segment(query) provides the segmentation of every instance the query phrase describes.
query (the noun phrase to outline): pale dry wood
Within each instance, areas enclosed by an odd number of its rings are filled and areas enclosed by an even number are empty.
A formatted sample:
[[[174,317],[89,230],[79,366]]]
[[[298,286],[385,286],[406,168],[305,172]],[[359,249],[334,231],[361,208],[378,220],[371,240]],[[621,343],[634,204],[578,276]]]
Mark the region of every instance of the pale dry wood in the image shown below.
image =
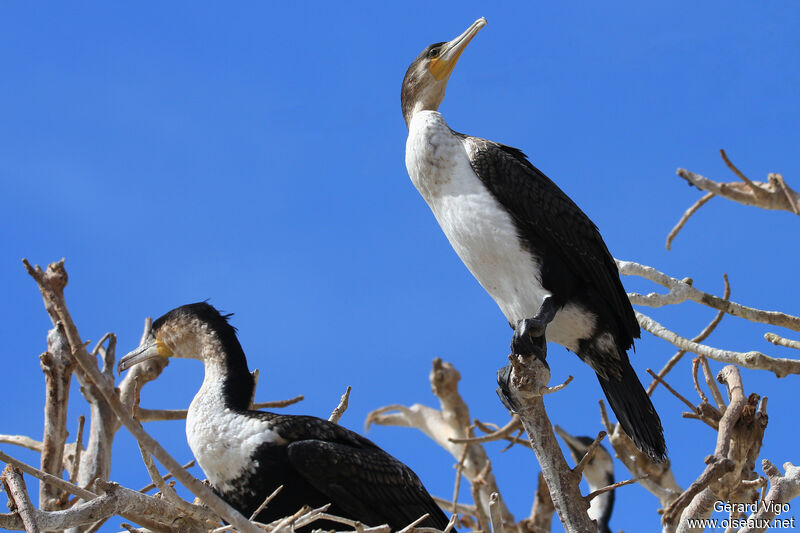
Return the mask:
[[[715,380],[713,379],[709,365],[705,357],[699,356],[698,359],[703,370],[705,381],[715,401],[719,413],[723,415],[727,407]]]
[[[496,493],[492,493],[490,496],[489,505],[491,526],[492,528],[492,533],[503,533],[505,532],[501,515],[500,516],[498,501],[499,495]]]
[[[267,497],[251,515],[249,520],[253,521],[258,514],[265,509],[270,502],[283,490],[283,485],[280,485],[269,495]]]
[[[682,533],[699,530],[688,525],[688,519],[702,519],[710,516],[712,500],[711,493],[717,499],[736,501],[746,501],[752,489],[748,485],[742,486],[741,481],[755,475],[753,471],[754,461],[760,449],[767,418],[759,416],[756,407],[760,400],[756,394],[746,399],[738,367],[729,364],[717,375],[717,381],[726,385],[728,390],[729,403],[720,421],[714,454],[706,458],[706,467],[702,474],[664,511],[663,520],[666,524],[675,523],[680,518],[677,530]]]
[[[617,488],[635,483],[641,481],[649,476],[646,474],[641,476],[622,481],[616,482],[610,485],[603,487],[592,492],[585,496],[586,501],[590,501],[596,497],[602,494],[616,489]]]
[[[777,516],[778,505],[788,503],[793,499],[800,496],[800,468],[789,462],[783,463],[784,475],[769,460],[762,459],[762,468],[769,479],[770,488],[763,500],[764,504],[759,506],[758,510],[752,514],[748,518],[758,525],[754,527],[743,527],[739,533],[759,533],[765,531],[774,518],[789,518]]]
[[[691,339],[692,342],[700,343],[704,340],[714,331],[725,315],[725,311],[718,311],[712,320],[698,335]],[[658,373],[658,378],[664,378],[675,366],[687,352],[684,350],[678,350],[667,362]],[[723,274],[724,284],[725,285],[723,299],[727,301],[730,296],[730,285],[728,279],[727,274]],[[652,395],[658,383],[658,380],[653,380],[647,389],[648,396]]]
[[[693,214],[714,197],[715,193],[709,192],[696,201],[693,205],[688,208],[677,223],[669,233],[666,240],[666,249],[670,250],[673,241],[680,231],[685,225]]]
[[[769,332],[764,335],[765,340],[775,345],[791,348],[795,349],[800,350],[800,341],[788,339],[780,336],[774,333]]]
[[[457,503],[453,512],[460,515],[475,515],[476,511],[476,506],[462,503]],[[443,498],[432,496],[433,499],[436,504],[445,509],[452,506],[452,501]]]
[[[509,421],[504,427],[485,435],[477,437],[461,438],[450,438],[449,440],[454,443],[485,443],[504,439],[521,428],[521,423],[517,415],[513,415]]]
[[[550,492],[557,513],[566,531],[571,532],[588,532],[597,531],[597,524],[587,514],[589,506],[582,496],[579,487],[579,479],[568,465],[561,451],[544,407],[542,391],[548,389],[547,384],[550,378],[549,368],[538,358],[533,356],[525,357],[517,355],[509,355],[511,368],[506,386],[500,385],[507,393],[511,404],[517,407],[516,412],[519,416],[538,461]]]
[[[71,459],[71,468],[69,472],[69,478],[70,482],[75,483],[78,476],[81,457],[83,450],[82,441],[83,443],[83,435],[85,423],[85,416],[80,414],[78,421],[78,429],[76,439],[73,448]]]
[[[628,293],[628,297],[634,305],[642,305],[650,307],[658,307],[677,304],[690,300],[740,318],[753,322],[763,323],[786,328],[796,331],[800,331],[800,317],[795,316],[775,311],[765,311],[749,307],[706,293],[695,288],[684,280],[680,280],[667,275],[652,267],[629,261],[615,260],[621,274],[638,276],[658,284],[670,290],[667,294],[652,293],[645,295],[637,293]]]
[[[6,454],[0,451],[0,461],[15,466],[25,473],[35,477],[46,483],[80,497],[87,499],[92,499],[97,495],[88,490],[57,477],[42,471]]]
[[[577,476],[580,481],[581,476],[585,467],[595,454],[598,447],[607,434],[605,431],[600,431],[595,439],[589,447],[584,455],[572,470]],[[563,439],[566,433],[560,426],[555,426],[555,430]]]
[[[419,404],[415,404],[409,407],[396,404],[377,409],[369,413],[365,422],[365,429],[369,429],[371,424],[410,427],[418,429],[451,454],[456,460],[460,459],[465,446],[469,447],[464,463],[463,475],[470,481],[479,523],[488,528],[488,501],[492,492],[500,493],[494,474],[488,471],[481,484],[475,483],[489,461],[485,450],[481,444],[471,444],[457,443],[449,440],[469,438],[467,428],[471,425],[468,407],[458,391],[460,375],[453,365],[438,358],[433,361],[433,368],[429,376],[432,389],[440,403],[440,410]],[[501,494],[499,504],[505,527],[508,531],[516,530],[516,521],[504,503]]]
[[[170,421],[186,419],[188,410],[173,410],[151,409],[142,408],[137,405],[136,410],[136,417],[140,422],[163,421]],[[290,399],[256,403],[252,404],[251,408],[255,410],[281,408],[289,406],[304,400],[303,394]]]
[[[27,533],[39,533],[40,530],[35,515],[35,509],[30,500],[25,483],[20,471],[12,465],[8,464],[3,471],[2,477],[0,476],[10,501],[13,502],[16,511],[20,517]]]
[[[44,423],[40,469],[55,476],[61,476],[64,464],[64,452],[68,434],[66,423],[70,384],[75,363],[60,324],[57,324],[47,335],[48,350],[40,355],[40,365],[45,377],[45,394]],[[56,488],[48,484],[39,484],[39,505],[42,510],[56,510],[63,506]]]
[[[42,451],[42,442],[23,435],[0,435],[0,444],[10,444],[28,449],[33,451],[40,452]]]
[[[608,432],[609,442],[614,450],[616,455],[633,476],[642,478],[639,483],[657,498],[662,508],[666,507],[684,491],[678,484],[674,477],[669,460],[661,463],[656,463],[638,449],[633,442],[622,429],[620,424],[612,425],[610,421],[603,400],[599,402],[601,414],[601,420]],[[670,531],[674,528],[665,528],[665,531]]]
[[[220,521],[216,515],[204,507],[194,505],[182,499],[170,485],[166,483],[162,476],[159,472],[149,452],[148,453],[139,442],[139,450],[149,476],[158,489],[163,498],[175,505],[180,511],[193,518],[201,522],[215,522],[218,524]]]
[[[552,524],[552,520],[555,510],[551,496],[543,475],[540,471],[538,477],[537,489],[535,495],[530,516],[521,523],[521,530],[531,533],[550,533]]]
[[[157,487],[154,483],[151,483],[138,490],[138,492],[144,493]],[[186,469],[190,468],[196,464],[196,460],[194,459],[182,465],[182,468]],[[162,481],[167,481],[173,477],[172,473],[169,472],[162,476]]]
[[[63,288],[66,284],[66,272],[63,261],[51,264],[46,271],[59,273],[58,279],[63,279],[63,284],[54,288],[48,281],[48,276],[38,267],[34,268],[24,259],[28,272],[38,284],[48,312],[53,312],[63,324],[66,336],[78,365],[89,380],[95,385],[118,419],[148,451],[152,454],[185,486],[215,512],[241,531],[249,533],[259,533],[260,529],[253,525],[237,511],[221,499],[208,487],[188,473],[156,440],[152,438],[132,416],[132,405],[126,406],[117,395],[113,381],[98,368],[90,356],[67,309],[63,294]],[[146,363],[133,368],[145,367]]]
[[[340,400],[337,406],[333,411],[329,418],[329,422],[338,423],[341,418],[345,412],[349,404],[349,397],[352,389],[351,386],[347,386],[345,393],[341,396]]]
[[[677,174],[682,178],[699,189],[741,204],[754,206],[769,210],[785,210],[800,216],[800,194],[789,187],[781,174],[769,173],[767,182],[752,181],[748,178],[733,165],[721,149],[721,154],[726,163],[743,182],[718,182],[682,168],[677,169]]]
[[[729,351],[711,347],[691,341],[666,328],[648,316],[635,311],[637,319],[641,327],[656,336],[684,350],[727,364],[734,364],[745,368],[767,370],[773,372],[778,377],[784,377],[790,374],[800,374],[800,360],[781,358],[772,358],[758,351],[741,352]]]

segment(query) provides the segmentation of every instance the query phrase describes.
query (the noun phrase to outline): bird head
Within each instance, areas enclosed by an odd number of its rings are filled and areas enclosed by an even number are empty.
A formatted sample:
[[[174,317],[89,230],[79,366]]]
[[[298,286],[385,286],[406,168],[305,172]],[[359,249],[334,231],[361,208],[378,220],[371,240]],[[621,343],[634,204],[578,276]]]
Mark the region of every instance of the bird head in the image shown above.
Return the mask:
[[[228,322],[229,315],[224,315],[208,303],[200,302],[175,308],[154,321],[151,330],[139,347],[126,355],[119,361],[118,370],[121,372],[135,365],[154,358],[165,357],[194,358],[207,362],[214,358],[220,358],[233,351],[241,351],[234,328]]]
[[[405,121],[408,126],[414,113],[423,110],[437,110],[443,100],[447,83],[452,72],[461,54],[468,44],[481,28],[487,24],[486,18],[481,17],[476,21],[460,35],[448,42],[440,42],[427,46],[409,67],[403,81],[401,95],[401,102]]]

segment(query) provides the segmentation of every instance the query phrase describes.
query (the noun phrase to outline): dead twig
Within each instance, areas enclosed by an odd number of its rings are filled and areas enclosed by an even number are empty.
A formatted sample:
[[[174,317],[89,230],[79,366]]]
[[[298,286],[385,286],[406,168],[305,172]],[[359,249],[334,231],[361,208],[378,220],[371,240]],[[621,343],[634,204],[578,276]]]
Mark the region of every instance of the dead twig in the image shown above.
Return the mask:
[[[693,205],[688,208],[677,223],[669,233],[666,240],[666,250],[671,250],[672,243],[675,238],[688,221],[690,217],[711,199],[716,195],[711,191],[696,201]]]
[[[351,391],[351,386],[347,386],[345,393],[341,397],[339,403],[330,416],[329,421],[334,423],[338,423],[341,418],[346,410],[348,406],[349,402],[349,398]]]
[[[699,343],[703,341],[714,331],[725,315],[725,311],[718,311],[712,320],[698,335],[691,339],[692,342]],[[684,350],[679,350],[667,362],[658,373],[659,378],[663,378],[668,374],[687,352]],[[724,291],[723,300],[728,300],[730,296],[730,286],[727,274],[723,274],[724,286]],[[652,395],[658,383],[658,380],[653,380],[647,389],[648,396]]]
[[[19,515],[28,533],[39,533],[40,530],[35,517],[35,509],[30,500],[25,483],[20,471],[12,465],[8,464],[3,471],[1,479],[10,501],[14,503],[15,510]]]

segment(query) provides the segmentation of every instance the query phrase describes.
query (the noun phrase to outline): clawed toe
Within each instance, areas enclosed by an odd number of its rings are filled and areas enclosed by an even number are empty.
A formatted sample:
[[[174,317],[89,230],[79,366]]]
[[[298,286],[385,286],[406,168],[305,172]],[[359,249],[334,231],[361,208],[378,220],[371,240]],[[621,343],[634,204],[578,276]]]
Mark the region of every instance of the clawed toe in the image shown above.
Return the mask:
[[[511,352],[518,355],[529,356],[534,355],[538,357],[543,357],[546,352],[545,330],[547,324],[542,320],[535,318],[529,318],[518,321],[514,333],[511,344]]]

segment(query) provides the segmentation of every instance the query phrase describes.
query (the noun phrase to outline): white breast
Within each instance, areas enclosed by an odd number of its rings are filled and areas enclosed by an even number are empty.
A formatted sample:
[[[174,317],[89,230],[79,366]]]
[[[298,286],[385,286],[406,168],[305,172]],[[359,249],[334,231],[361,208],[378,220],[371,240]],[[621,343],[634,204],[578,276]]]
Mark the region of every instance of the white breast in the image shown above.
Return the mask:
[[[254,472],[259,464],[252,457],[257,448],[265,442],[281,443],[285,442],[277,433],[272,430],[267,422],[249,417],[240,413],[233,412],[222,405],[221,380],[210,378],[207,373],[203,386],[193,400],[188,411],[186,429],[188,443],[198,463],[209,480],[216,489],[224,492],[233,489],[231,482],[244,474]]]
[[[453,248],[473,275],[495,301],[511,324],[535,315],[548,292],[541,285],[539,264],[536,258],[521,246],[517,230],[510,216],[484,186],[470,165],[467,149],[461,139],[453,134],[440,113],[432,111],[420,111],[412,117],[406,149],[406,166],[412,181],[428,204]],[[578,339],[588,337],[593,326],[574,305],[567,305],[559,312],[547,330],[548,339],[575,351]]]

